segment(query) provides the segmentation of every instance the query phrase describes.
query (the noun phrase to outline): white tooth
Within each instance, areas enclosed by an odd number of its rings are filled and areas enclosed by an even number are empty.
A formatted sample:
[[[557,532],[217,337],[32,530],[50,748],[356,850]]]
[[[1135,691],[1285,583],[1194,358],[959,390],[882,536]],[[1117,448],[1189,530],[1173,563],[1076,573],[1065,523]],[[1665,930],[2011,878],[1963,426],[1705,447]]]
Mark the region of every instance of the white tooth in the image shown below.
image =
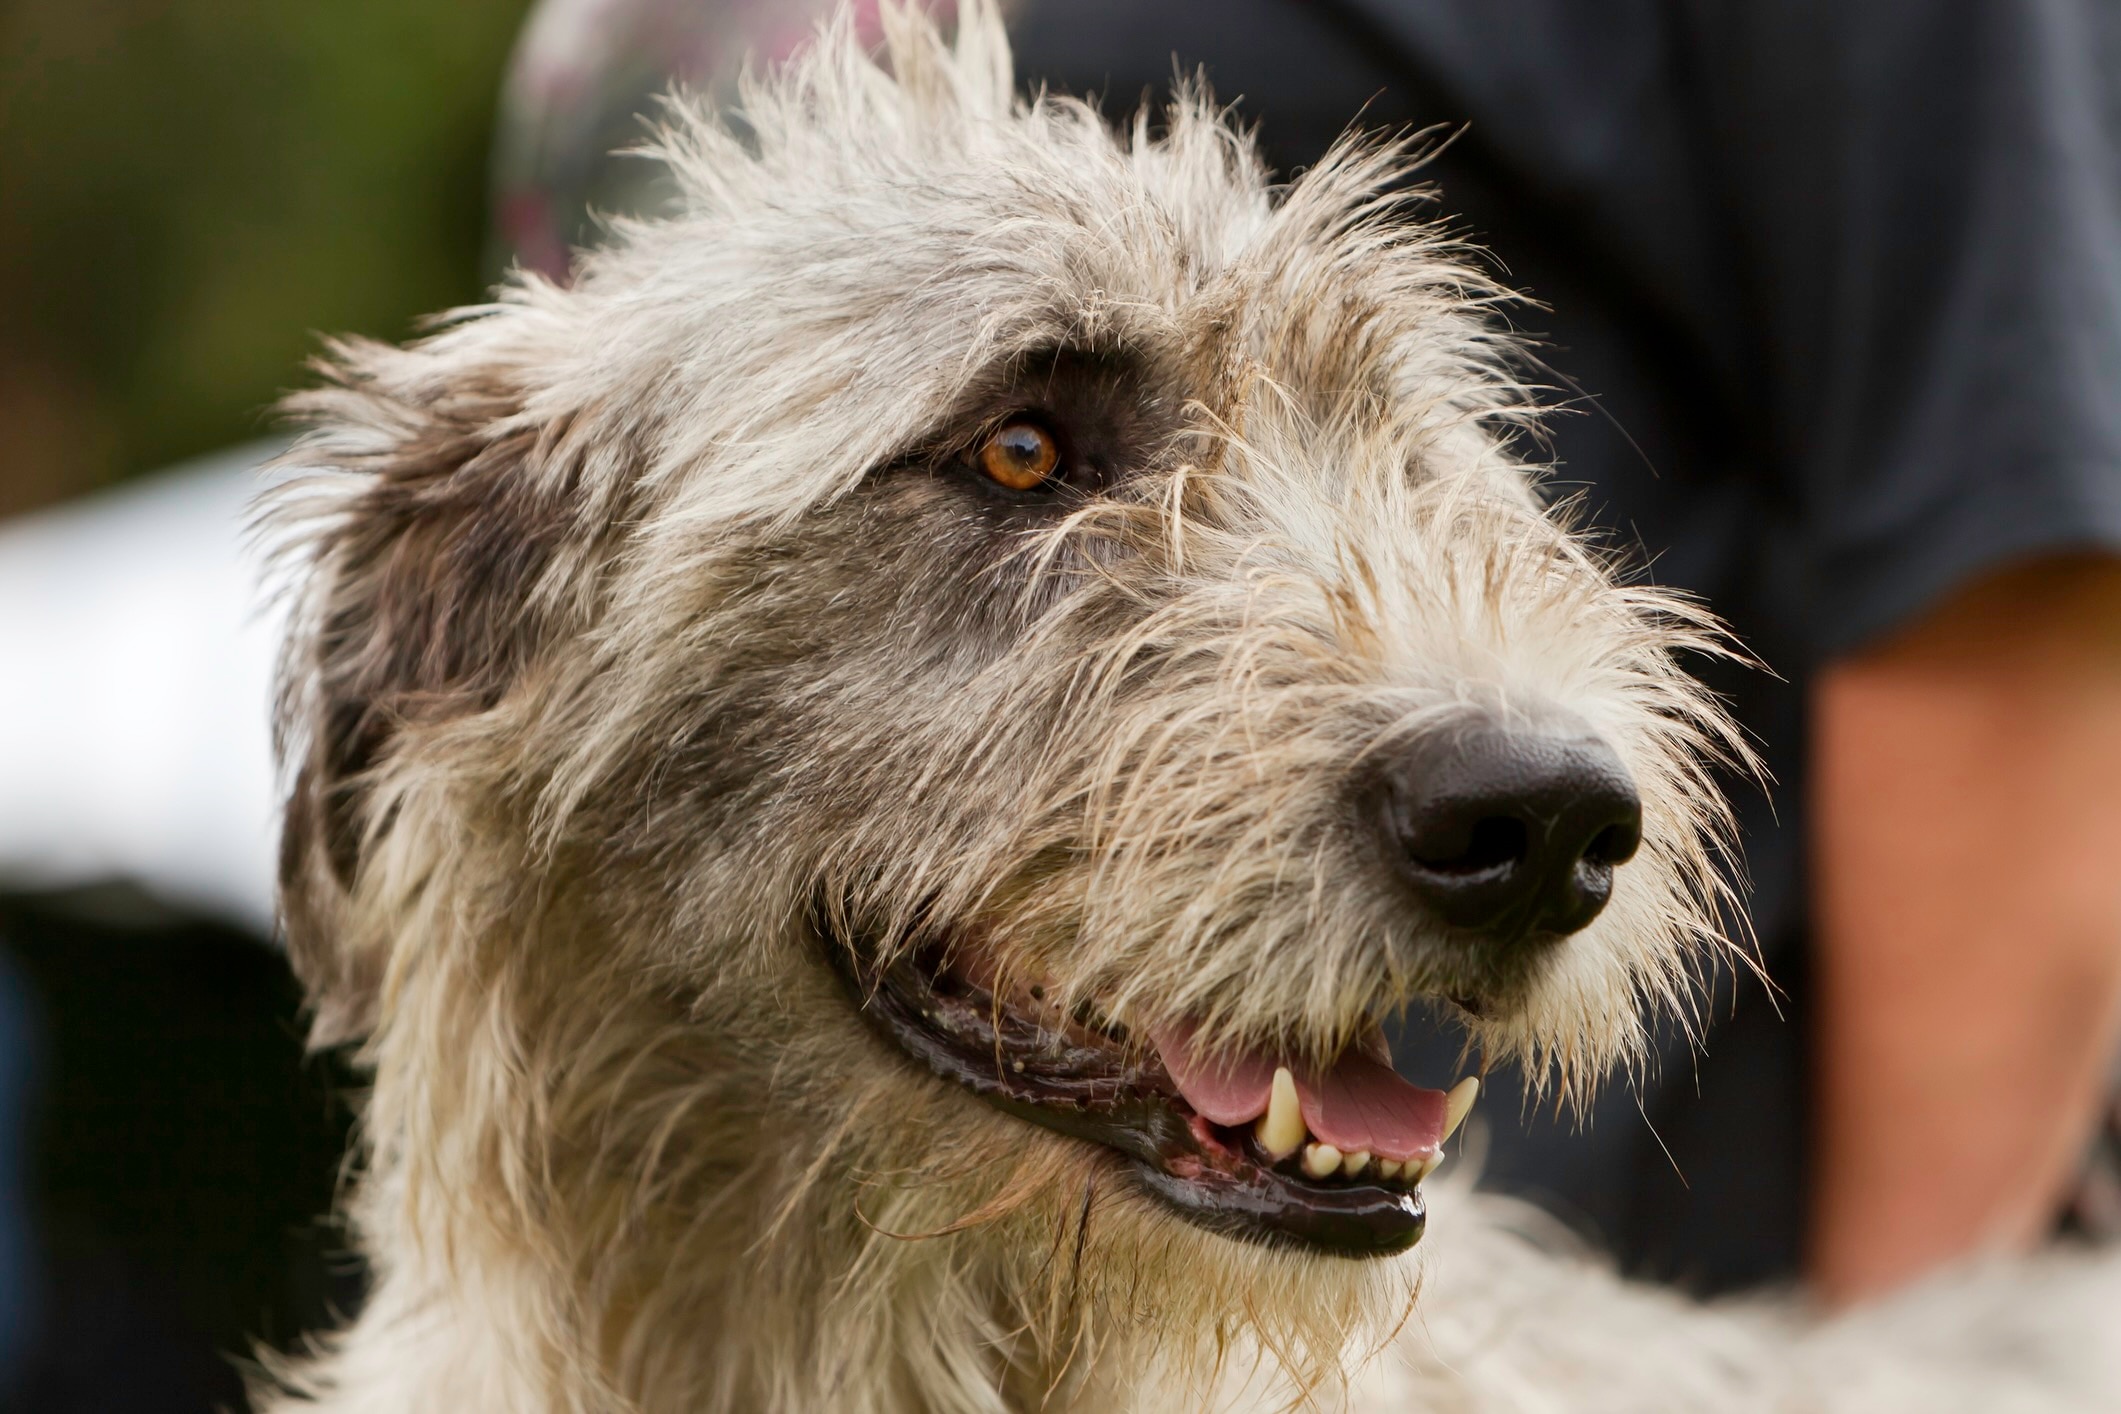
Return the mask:
[[[1408,1171],[1411,1175],[1413,1183],[1418,1185],[1433,1173],[1444,1157],[1439,1151],[1417,1165],[1412,1160],[1408,1160]]]
[[[1273,1076],[1268,1109],[1255,1126],[1255,1138],[1276,1163],[1296,1152],[1303,1145],[1307,1132],[1301,1115],[1298,1095],[1290,1069],[1278,1066]]]
[[[1338,1171],[1342,1162],[1342,1154],[1336,1147],[1322,1142],[1305,1146],[1302,1164],[1305,1173],[1315,1179],[1322,1179]]]
[[[1400,1173],[1402,1166],[1400,1162],[1388,1159],[1379,1159],[1378,1164],[1378,1172],[1381,1177],[1387,1179],[1396,1178]]]
[[[1342,1172],[1349,1177],[1359,1176],[1369,1165],[1371,1157],[1370,1151],[1358,1150],[1344,1154],[1342,1161]]]
[[[1439,1141],[1439,1145],[1452,1136],[1470,1112],[1479,1093],[1480,1083],[1477,1077],[1467,1076],[1460,1080],[1447,1095],[1445,1123]]]

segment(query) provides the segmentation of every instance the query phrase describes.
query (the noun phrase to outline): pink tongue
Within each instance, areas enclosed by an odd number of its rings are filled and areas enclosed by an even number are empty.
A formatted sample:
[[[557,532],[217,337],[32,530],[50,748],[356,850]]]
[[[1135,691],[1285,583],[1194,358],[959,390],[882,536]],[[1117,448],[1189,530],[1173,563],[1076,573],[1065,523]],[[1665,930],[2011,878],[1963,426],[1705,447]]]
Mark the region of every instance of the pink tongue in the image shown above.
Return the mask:
[[[1231,1128],[1251,1123],[1267,1110],[1276,1062],[1258,1053],[1219,1054],[1211,1058],[1198,1052],[1193,1044],[1193,1027],[1185,1025],[1151,1033],[1164,1065],[1188,1103],[1209,1122]]]
[[[1322,1074],[1291,1066],[1305,1123],[1313,1137],[1346,1152],[1366,1150],[1376,1156],[1400,1161],[1437,1152],[1445,1114],[1444,1093],[1410,1085],[1384,1064],[1351,1049]],[[1212,1123],[1230,1128],[1248,1125],[1267,1111],[1276,1060],[1258,1052],[1204,1055],[1193,1045],[1193,1028],[1182,1025],[1155,1032],[1152,1038],[1180,1093],[1195,1110]]]

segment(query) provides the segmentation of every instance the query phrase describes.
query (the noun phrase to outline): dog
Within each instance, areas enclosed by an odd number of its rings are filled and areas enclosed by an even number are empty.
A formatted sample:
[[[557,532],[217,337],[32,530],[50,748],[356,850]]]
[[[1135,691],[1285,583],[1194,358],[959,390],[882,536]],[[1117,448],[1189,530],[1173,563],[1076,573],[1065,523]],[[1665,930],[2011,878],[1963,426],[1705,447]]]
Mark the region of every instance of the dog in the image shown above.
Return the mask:
[[[1732,905],[1719,865],[1730,825],[1710,772],[1746,749],[1680,661],[1728,649],[1700,608],[1622,576],[1539,491],[1534,400],[1491,311],[1508,296],[1414,207],[1417,142],[1346,143],[1284,190],[1199,87],[1119,133],[1077,101],[1018,97],[996,11],[963,4],[954,35],[891,8],[877,58],[840,21],[788,69],[746,82],[738,124],[676,99],[654,143],[680,194],[669,216],[618,223],[565,289],[526,274],[409,347],[341,341],[288,410],[306,426],[266,515],[299,582],[281,689],[283,925],[320,1046],[354,1045],[371,1076],[347,1217],[374,1284],[357,1319],[260,1376],[260,1407],[341,1411],[838,1411],[1879,1408],[2032,1389],[1878,1359],[1863,1326],[1802,1327],[1787,1305],[1711,1310],[1624,1285],[1514,1208],[1455,1192],[1424,1242],[1437,1165],[1478,1079],[1421,1088],[1393,1076],[1379,1023],[1420,1004],[1464,1031],[1469,1058],[1514,1060],[1562,1101],[1645,1057],[1647,1016],[1685,1014]],[[1904,1320],[1941,1349],[2046,1341],[2058,1397],[2121,1386],[2029,1317],[2026,1277],[1985,1305]],[[2105,1268],[2074,1266],[2037,1289],[2108,1301]]]

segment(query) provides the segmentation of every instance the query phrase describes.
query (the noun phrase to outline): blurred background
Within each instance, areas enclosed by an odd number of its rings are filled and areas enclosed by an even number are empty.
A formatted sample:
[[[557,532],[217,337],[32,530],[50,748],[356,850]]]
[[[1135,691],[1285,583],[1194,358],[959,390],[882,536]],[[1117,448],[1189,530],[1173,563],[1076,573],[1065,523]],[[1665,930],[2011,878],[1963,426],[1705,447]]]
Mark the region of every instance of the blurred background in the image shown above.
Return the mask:
[[[403,337],[416,316],[478,295],[496,93],[525,4],[520,0],[365,0],[353,6],[282,0],[13,0],[0,15],[0,424],[8,427],[0,515],[32,509],[259,435],[261,409],[293,381],[319,329]]]
[[[477,298],[482,289],[496,95],[526,5],[520,0],[11,0],[0,20],[0,519],[71,502],[66,512],[0,523],[0,543],[46,543],[74,517],[107,515],[115,491],[146,472],[269,436],[264,414],[326,330],[405,338],[419,315]],[[205,1411],[241,1400],[236,1363],[255,1340],[287,1341],[359,1298],[359,1275],[325,1224],[350,1116],[342,1068],[302,1055],[297,993],[277,952],[264,942],[264,878],[177,899],[97,875],[92,860],[39,857],[68,805],[64,782],[44,794],[2,771],[0,834],[46,835],[8,852],[18,871],[0,887],[0,1341],[0,1407],[42,1411]],[[33,573],[19,553],[0,574],[0,623],[63,624],[101,591],[88,557]],[[234,519],[154,501],[124,507],[146,536],[230,535]],[[25,682],[0,661],[0,701],[25,711],[84,711],[84,683]],[[175,744],[205,774],[254,781],[264,763]],[[226,627],[243,621],[241,582],[220,598]],[[234,740],[263,740],[251,722],[235,724]],[[144,678],[111,692],[154,692]],[[17,740],[17,755],[53,748]]]

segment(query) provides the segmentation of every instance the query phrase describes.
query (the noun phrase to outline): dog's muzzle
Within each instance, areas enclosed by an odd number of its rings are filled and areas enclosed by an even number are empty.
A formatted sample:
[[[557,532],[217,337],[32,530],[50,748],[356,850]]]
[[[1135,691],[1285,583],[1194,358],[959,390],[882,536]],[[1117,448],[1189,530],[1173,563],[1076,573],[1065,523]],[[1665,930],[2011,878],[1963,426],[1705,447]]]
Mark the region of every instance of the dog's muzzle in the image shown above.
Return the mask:
[[[1443,1144],[1469,1109],[1477,1085],[1468,1079],[1450,1093],[1416,1087],[1394,1075],[1379,1032],[1321,1069],[1259,1053],[1205,1047],[1184,1024],[1141,1038],[1083,1008],[1061,1015],[1037,994],[1003,995],[941,950],[903,952],[880,970],[860,960],[880,955],[857,940],[828,938],[826,944],[864,1017],[911,1058],[1011,1115],[1114,1152],[1142,1189],[1194,1224],[1234,1238],[1361,1257],[1401,1251],[1419,1241],[1426,1219],[1419,1183],[1437,1166]]]

